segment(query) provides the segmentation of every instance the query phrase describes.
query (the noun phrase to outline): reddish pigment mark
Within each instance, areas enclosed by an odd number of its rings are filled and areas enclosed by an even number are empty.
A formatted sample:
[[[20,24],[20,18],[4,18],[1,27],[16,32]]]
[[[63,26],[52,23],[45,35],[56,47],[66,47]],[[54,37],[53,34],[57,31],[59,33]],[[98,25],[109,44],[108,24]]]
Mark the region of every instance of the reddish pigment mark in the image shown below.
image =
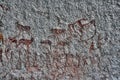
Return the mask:
[[[75,31],[74,24],[68,24],[68,31],[72,32]]]
[[[100,47],[105,43],[103,43],[100,41],[104,38],[101,38],[101,34],[98,35],[97,46],[98,48],[102,48]]]
[[[18,44],[17,43],[17,39],[14,37],[8,37],[9,42],[12,43]]]
[[[52,41],[48,40],[43,40],[39,42],[42,44],[47,45],[51,46],[50,47],[51,50]],[[49,52],[49,49],[48,50]]]
[[[61,29],[55,28],[50,30],[53,34],[58,35],[64,33],[65,33],[66,30],[65,29]]]
[[[3,51],[1,47],[0,49],[0,62],[4,61],[2,59],[2,53]]]
[[[95,26],[96,26],[95,23],[95,19],[91,20],[90,23],[94,25]]]
[[[25,32],[32,33],[30,32],[31,28],[30,26],[25,26],[21,24],[18,22],[14,23],[16,24],[16,28],[20,31],[19,34],[19,36],[22,31],[27,31]]]
[[[0,33],[0,42],[1,40],[3,45],[4,42],[4,38],[2,33]]]
[[[8,58],[9,60],[8,54],[10,54],[11,49],[10,45],[6,45],[5,50],[5,55],[8,61]]]
[[[34,40],[33,36],[30,40],[28,39],[23,39],[23,38],[18,41],[18,46],[21,44],[23,44],[27,46],[27,49],[29,49],[30,43],[31,45]]]
[[[57,46],[65,46],[69,44],[68,42],[64,41],[58,41],[57,44]]]
[[[8,7],[2,4],[0,4],[0,6],[3,10],[8,11],[10,9]]]
[[[36,66],[28,67],[27,66],[27,71],[30,72],[35,72],[39,71],[39,66],[37,64]]]
[[[89,53],[90,53],[94,50],[95,50],[94,46],[94,42],[92,40],[92,42],[89,49]]]
[[[89,59],[85,56],[82,57],[83,63],[83,65],[88,65],[87,59]]]
[[[82,28],[86,25],[89,23],[86,24],[82,24],[81,20],[82,21],[86,21],[88,19],[83,18],[74,22],[78,24],[80,28]]]
[[[42,44],[46,44],[51,45],[53,43],[49,40],[43,40],[39,42]]]

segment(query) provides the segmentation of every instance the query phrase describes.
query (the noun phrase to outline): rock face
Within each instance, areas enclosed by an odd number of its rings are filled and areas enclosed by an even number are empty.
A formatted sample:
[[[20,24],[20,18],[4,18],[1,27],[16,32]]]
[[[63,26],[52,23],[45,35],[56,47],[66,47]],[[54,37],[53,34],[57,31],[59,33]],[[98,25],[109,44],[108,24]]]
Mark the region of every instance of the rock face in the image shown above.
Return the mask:
[[[120,80],[120,23],[120,0],[0,0],[0,80]]]

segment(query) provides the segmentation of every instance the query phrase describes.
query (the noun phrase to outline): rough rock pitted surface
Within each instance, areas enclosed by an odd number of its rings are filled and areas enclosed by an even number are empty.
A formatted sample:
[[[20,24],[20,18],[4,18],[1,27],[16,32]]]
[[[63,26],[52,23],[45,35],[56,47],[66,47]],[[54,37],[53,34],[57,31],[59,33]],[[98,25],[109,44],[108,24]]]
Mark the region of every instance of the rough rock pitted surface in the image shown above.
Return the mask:
[[[0,80],[120,80],[120,0],[0,0]]]

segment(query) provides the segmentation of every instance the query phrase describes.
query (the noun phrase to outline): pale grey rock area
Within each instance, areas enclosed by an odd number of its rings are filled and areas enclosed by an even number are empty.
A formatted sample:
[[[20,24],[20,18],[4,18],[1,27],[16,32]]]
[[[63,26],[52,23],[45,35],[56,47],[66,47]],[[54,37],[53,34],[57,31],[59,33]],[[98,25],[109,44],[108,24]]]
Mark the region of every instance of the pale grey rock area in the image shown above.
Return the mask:
[[[3,34],[4,40],[3,44],[0,36],[0,48],[2,49],[2,53],[0,50],[0,80],[120,80],[120,0],[0,0],[0,32]],[[88,20],[83,20],[82,24],[89,23],[84,30],[80,32],[81,27],[77,21],[84,18]],[[60,28],[66,31],[61,34],[55,34],[50,30],[53,28],[57,29]],[[74,24],[75,30],[70,31],[68,24]],[[59,41],[66,41],[67,43],[64,47]],[[50,40],[52,43],[42,43],[43,40]],[[21,24],[24,29],[16,28]],[[91,21],[91,20],[95,21],[95,25]],[[26,27],[30,26],[30,31]],[[32,36],[34,40],[32,42]],[[15,40],[11,40],[10,37],[13,39]],[[23,38],[24,40],[19,41]]]

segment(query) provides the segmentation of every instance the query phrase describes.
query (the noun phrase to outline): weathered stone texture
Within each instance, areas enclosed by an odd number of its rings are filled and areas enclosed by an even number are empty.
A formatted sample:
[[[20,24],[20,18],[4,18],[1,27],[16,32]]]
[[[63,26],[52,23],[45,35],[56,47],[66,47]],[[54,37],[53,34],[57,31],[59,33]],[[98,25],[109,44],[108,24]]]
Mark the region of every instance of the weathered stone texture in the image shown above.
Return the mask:
[[[120,80],[120,0],[0,0],[0,50],[1,48],[0,55],[0,80]]]

